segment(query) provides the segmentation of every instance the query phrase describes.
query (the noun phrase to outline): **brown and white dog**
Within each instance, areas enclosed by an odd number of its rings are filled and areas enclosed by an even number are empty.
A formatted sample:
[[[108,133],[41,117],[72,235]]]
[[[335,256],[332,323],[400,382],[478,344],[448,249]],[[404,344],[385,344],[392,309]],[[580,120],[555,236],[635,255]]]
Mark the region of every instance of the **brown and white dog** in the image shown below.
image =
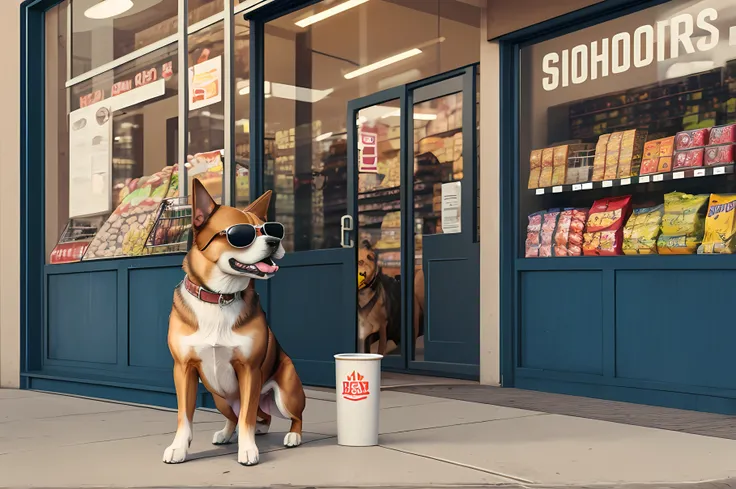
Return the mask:
[[[231,207],[217,205],[202,184],[195,178],[192,189],[193,207],[193,244],[183,263],[186,278],[175,290],[169,324],[168,343],[174,362],[174,376],[178,407],[178,427],[172,444],[164,451],[163,462],[178,463],[185,461],[191,441],[199,378],[212,395],[218,409],[226,418],[225,427],[213,435],[212,443],[218,445],[238,441],[238,462],[244,465],[253,465],[259,462],[259,453],[254,435],[267,433],[273,414],[291,420],[291,427],[284,439],[285,447],[296,447],[302,443],[302,416],[306,401],[302,385],[291,360],[281,348],[269,326],[254,287],[254,279],[270,279],[278,268],[273,261],[284,257],[282,224],[265,222],[271,195],[270,190],[242,211]]]

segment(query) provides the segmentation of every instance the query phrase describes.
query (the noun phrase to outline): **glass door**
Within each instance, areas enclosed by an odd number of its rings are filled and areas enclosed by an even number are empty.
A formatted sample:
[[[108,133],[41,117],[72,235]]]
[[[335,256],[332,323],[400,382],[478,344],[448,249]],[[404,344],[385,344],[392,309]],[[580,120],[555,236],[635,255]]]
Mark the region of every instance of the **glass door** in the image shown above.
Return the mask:
[[[384,365],[390,368],[405,368],[404,347],[405,338],[404,313],[406,309],[403,292],[404,239],[405,213],[402,205],[404,194],[402,186],[405,178],[402,138],[402,108],[405,99],[403,86],[350,102],[347,121],[352,121],[352,138],[348,142],[351,158],[348,163],[356,174],[357,204],[355,216],[357,259],[356,275],[357,287],[357,351],[384,354]]]

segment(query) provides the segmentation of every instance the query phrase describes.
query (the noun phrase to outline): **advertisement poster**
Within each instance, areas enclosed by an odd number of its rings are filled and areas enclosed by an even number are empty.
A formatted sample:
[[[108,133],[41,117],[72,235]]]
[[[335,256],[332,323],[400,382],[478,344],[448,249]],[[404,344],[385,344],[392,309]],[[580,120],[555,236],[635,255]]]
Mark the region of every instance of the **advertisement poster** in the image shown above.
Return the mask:
[[[198,64],[189,68],[189,110],[195,110],[213,104],[220,102],[222,99],[222,68],[222,58],[219,56],[212,59],[205,60]]]
[[[358,137],[359,137],[359,167],[358,171],[361,173],[378,173],[378,166],[377,134],[375,130],[364,127],[360,129]]]
[[[442,204],[441,221],[442,231],[444,234],[461,233],[461,182],[442,183],[442,190],[441,199]]]
[[[81,217],[110,212],[111,203],[112,117],[111,107],[100,103],[70,112],[69,201],[69,218]]]

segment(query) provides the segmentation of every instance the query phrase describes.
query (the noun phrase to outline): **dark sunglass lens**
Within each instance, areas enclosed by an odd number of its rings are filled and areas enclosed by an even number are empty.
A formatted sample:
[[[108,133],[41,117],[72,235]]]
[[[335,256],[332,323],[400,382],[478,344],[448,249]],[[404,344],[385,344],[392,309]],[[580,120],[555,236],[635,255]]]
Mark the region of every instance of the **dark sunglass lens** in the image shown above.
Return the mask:
[[[267,235],[279,239],[283,239],[285,233],[283,225],[281,223],[273,222],[268,222],[263,225],[263,229]]]
[[[246,247],[252,244],[256,236],[256,231],[253,226],[246,224],[241,224],[239,225],[235,225],[228,229],[227,236],[228,241],[233,247],[240,248]]]

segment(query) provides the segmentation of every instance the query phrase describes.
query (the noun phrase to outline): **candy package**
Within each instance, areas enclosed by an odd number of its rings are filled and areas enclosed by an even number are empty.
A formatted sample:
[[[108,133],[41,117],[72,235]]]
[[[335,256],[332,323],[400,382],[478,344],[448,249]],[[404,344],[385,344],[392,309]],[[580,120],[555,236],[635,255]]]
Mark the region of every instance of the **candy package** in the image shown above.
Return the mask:
[[[623,228],[613,231],[603,231],[591,233],[584,233],[583,254],[587,256],[608,256],[621,255],[621,251],[623,238]]]
[[[532,214],[528,216],[527,236],[525,243],[525,257],[538,257],[541,243],[541,235],[542,219],[545,212],[541,211]]]
[[[626,196],[604,198],[594,202],[590,210],[587,221],[586,232],[591,233],[602,231],[615,231],[622,227],[631,212],[631,195]]]
[[[675,135],[675,150],[681,150],[703,147],[709,143],[710,128],[703,128],[702,129],[698,129],[680,132]]]
[[[711,128],[709,138],[709,145],[719,145],[736,143],[736,124],[727,124],[729,125],[718,126]]]
[[[711,194],[707,213],[705,221],[705,229],[702,244],[697,248],[697,253],[702,254],[730,254],[736,251],[736,201],[736,194]]]
[[[699,167],[703,166],[704,156],[704,148],[689,149],[691,150],[676,151],[673,166],[673,170],[693,167]]]
[[[715,166],[720,165],[733,164],[735,160],[734,157],[734,144],[723,144],[725,145],[712,146],[705,149],[704,164],[707,166]]]
[[[653,207],[634,209],[632,214],[624,227],[622,251],[625,255],[644,254],[657,254],[657,238],[660,232],[661,223],[665,205],[661,204]]]
[[[661,234],[657,241],[658,254],[694,254],[702,240],[705,217],[705,210],[709,195],[692,195],[679,192],[673,192],[664,195],[664,214],[662,220]]]
[[[539,250],[539,257],[552,257],[553,239],[555,230],[557,225],[557,221],[560,214],[560,211],[550,211],[545,213],[542,219],[541,236],[541,242]]]

